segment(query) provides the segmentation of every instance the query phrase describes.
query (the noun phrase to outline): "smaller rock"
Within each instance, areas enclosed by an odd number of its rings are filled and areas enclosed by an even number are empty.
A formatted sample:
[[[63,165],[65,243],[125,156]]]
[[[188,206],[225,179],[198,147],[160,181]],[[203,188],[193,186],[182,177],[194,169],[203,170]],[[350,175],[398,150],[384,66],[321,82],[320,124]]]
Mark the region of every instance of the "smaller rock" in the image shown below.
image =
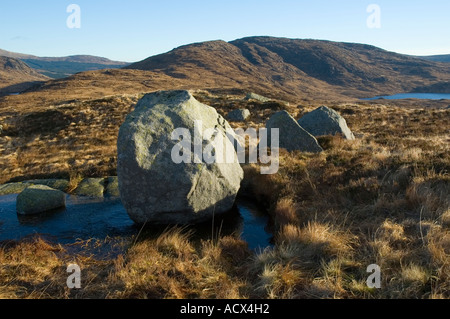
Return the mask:
[[[298,124],[311,134],[314,136],[335,135],[340,134],[346,139],[351,140],[355,139],[354,135],[348,127],[346,121],[339,113],[332,109],[325,106],[321,106],[313,111],[308,113],[301,118],[298,122]]]
[[[108,177],[107,180],[107,185],[105,193],[105,196],[110,197],[120,197],[119,186],[118,181],[118,177]]]
[[[64,179],[45,179],[41,180],[30,180],[25,182],[34,185],[43,185],[65,192],[67,189],[69,185],[69,181]]]
[[[316,138],[302,128],[292,116],[287,111],[281,111],[276,113],[270,118],[266,124],[266,128],[268,129],[268,144],[270,147],[271,139],[271,129],[275,128],[279,128],[279,147],[284,148],[290,151],[298,150],[304,152],[318,153],[323,151]]]
[[[16,210],[19,215],[30,215],[42,213],[56,209],[65,207],[66,203],[66,195],[62,191],[56,190],[44,185],[33,185],[28,187],[19,194],[17,198],[16,205]]]
[[[105,178],[87,178],[83,180],[82,180],[76,189],[75,188],[74,194],[78,196],[95,197],[103,197],[104,195]]]
[[[20,182],[18,183],[11,183],[5,184],[0,186],[0,196],[14,194],[18,194],[24,190],[28,187],[32,185],[29,183],[23,182],[25,183]]]
[[[272,100],[268,98],[257,94],[255,93],[248,93],[246,97],[245,96],[245,100],[255,100],[261,102],[268,102]]]
[[[0,124],[0,135],[1,135],[3,128],[2,124],[1,126]]]
[[[247,120],[250,116],[251,115],[249,110],[247,109],[237,109],[232,111],[227,115],[228,120],[232,121],[243,122]]]

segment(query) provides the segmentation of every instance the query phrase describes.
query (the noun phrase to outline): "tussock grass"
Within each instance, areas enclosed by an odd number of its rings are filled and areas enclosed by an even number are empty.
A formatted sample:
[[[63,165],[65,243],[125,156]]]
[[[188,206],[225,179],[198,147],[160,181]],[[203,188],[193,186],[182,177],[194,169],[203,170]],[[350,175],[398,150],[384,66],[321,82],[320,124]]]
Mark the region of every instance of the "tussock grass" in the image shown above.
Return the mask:
[[[271,216],[275,245],[260,252],[249,251],[245,242],[236,237],[219,236],[213,240],[198,242],[182,229],[169,229],[157,238],[141,238],[131,243],[123,255],[106,260],[77,256],[75,260],[84,266],[89,284],[79,291],[69,291],[65,286],[65,265],[74,259],[63,247],[38,241],[3,244],[0,250],[0,296],[6,298],[273,298],[449,298],[450,284],[450,135],[448,124],[449,111],[405,106],[385,105],[378,103],[328,105],[342,113],[358,138],[354,142],[328,136],[318,138],[325,151],[320,154],[280,151],[280,172],[273,175],[261,175],[259,164],[244,164],[245,179],[242,186],[243,192],[265,206]],[[6,122],[7,134],[0,137],[1,167],[3,181],[37,175],[66,174],[71,177],[71,185],[75,188],[80,176],[99,176],[115,167],[115,140],[120,122],[136,101],[138,97],[116,96],[87,102],[77,101],[57,108],[64,116],[56,115],[61,119],[72,117],[72,123],[41,135],[14,133],[15,123],[10,119]],[[217,107],[222,115],[237,107],[248,107],[253,113],[248,125],[262,127],[266,119],[278,109],[285,108],[298,117],[317,106],[311,105],[296,109],[296,105],[278,104],[275,110],[263,103],[247,104],[237,97],[218,98],[206,92],[201,96],[204,101]],[[381,267],[382,289],[371,289],[366,286],[367,266],[374,263]]]

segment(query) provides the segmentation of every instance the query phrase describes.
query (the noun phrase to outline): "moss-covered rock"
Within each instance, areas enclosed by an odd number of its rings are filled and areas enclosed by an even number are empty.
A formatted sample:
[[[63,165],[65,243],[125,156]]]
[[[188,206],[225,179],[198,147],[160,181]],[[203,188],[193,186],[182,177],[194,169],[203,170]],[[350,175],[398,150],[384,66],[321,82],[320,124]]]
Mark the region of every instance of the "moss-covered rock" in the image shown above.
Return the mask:
[[[66,194],[60,190],[56,190],[44,185],[31,185],[24,190],[18,195],[16,205],[17,213],[21,215],[29,215],[42,213],[56,209],[65,207],[66,203]]]
[[[103,197],[104,195],[105,183],[105,179],[103,178],[87,178],[83,180],[82,180],[76,189],[75,188],[74,194],[78,196],[95,197]]]
[[[14,194],[18,194],[20,193],[28,187],[32,185],[31,184],[26,182],[22,182],[18,183],[10,183],[2,185],[0,185],[0,196]]]
[[[67,189],[69,185],[69,181],[64,179],[44,179],[42,180],[31,180],[24,182],[34,185],[44,185],[61,191],[66,192]]]
[[[106,187],[105,196],[110,197],[120,197],[119,186],[118,181],[118,177],[108,177],[107,180],[107,185]]]

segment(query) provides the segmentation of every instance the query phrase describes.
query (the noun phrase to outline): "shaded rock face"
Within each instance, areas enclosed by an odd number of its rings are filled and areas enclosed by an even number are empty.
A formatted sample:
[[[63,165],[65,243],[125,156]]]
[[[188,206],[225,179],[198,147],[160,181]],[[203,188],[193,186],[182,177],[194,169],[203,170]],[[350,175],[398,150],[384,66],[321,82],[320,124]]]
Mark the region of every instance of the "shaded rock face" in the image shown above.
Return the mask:
[[[118,172],[120,196],[129,215],[136,223],[171,224],[190,224],[210,219],[213,215],[228,211],[232,208],[243,177],[243,171],[237,159],[233,145],[226,135],[226,130],[231,130],[230,126],[213,108],[199,102],[187,91],[161,91],[145,95],[138,103],[134,112],[128,115],[119,132],[118,143]],[[207,164],[204,160],[198,161],[197,154],[193,160],[176,164],[172,158],[173,150],[184,138],[178,136],[173,139],[173,131],[179,128],[185,128],[190,135],[184,147],[195,153],[195,129],[204,135],[206,129],[216,129],[217,134],[221,136],[228,149],[232,149],[234,153],[233,160],[225,163],[215,163]],[[209,139],[203,136],[203,149],[210,143],[213,137]],[[195,121],[202,121],[201,130],[195,125]]]
[[[42,213],[56,209],[65,207],[66,201],[66,196],[64,192],[56,190],[44,185],[32,185],[25,189],[18,195],[16,205],[18,215],[30,215]]]
[[[107,186],[105,192],[105,196],[110,197],[120,197],[120,195],[118,183],[118,177],[112,176],[107,178]]]
[[[271,141],[271,129],[275,128],[279,128],[279,147],[284,148],[290,151],[298,150],[304,152],[318,153],[323,151],[316,138],[309,133],[299,125],[295,119],[286,111],[281,111],[276,113],[267,121],[266,126],[268,130],[268,141]]]
[[[226,118],[231,121],[243,122],[247,120],[250,116],[251,115],[249,110],[247,109],[239,109],[231,111]]]
[[[303,116],[298,122],[303,128],[314,136],[333,135],[341,134],[344,138],[350,140],[354,140],[355,136],[348,127],[345,119],[338,113],[334,110],[325,106],[321,106],[315,110]]]

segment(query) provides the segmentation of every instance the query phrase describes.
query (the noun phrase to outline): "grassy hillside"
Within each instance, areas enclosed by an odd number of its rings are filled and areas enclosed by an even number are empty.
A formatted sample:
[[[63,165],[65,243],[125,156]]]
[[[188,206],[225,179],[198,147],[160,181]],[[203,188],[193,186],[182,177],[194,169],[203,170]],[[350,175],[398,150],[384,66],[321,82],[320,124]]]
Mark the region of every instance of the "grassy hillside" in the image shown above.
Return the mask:
[[[310,40],[264,37],[250,37],[229,42],[221,41],[204,42],[183,46],[166,53],[150,57],[142,61],[132,64],[126,68],[158,72],[175,78],[198,82],[211,83],[233,79],[237,85],[251,84],[255,87],[270,87],[272,91],[284,91],[299,97],[303,95],[336,93],[359,98],[413,91],[418,86],[423,87],[450,80],[450,65],[442,64],[388,51],[369,45],[316,40]]]
[[[48,80],[49,78],[39,73],[35,70],[22,61],[13,58],[5,57],[0,56],[0,96],[8,94],[20,92],[33,86],[44,81]]]

